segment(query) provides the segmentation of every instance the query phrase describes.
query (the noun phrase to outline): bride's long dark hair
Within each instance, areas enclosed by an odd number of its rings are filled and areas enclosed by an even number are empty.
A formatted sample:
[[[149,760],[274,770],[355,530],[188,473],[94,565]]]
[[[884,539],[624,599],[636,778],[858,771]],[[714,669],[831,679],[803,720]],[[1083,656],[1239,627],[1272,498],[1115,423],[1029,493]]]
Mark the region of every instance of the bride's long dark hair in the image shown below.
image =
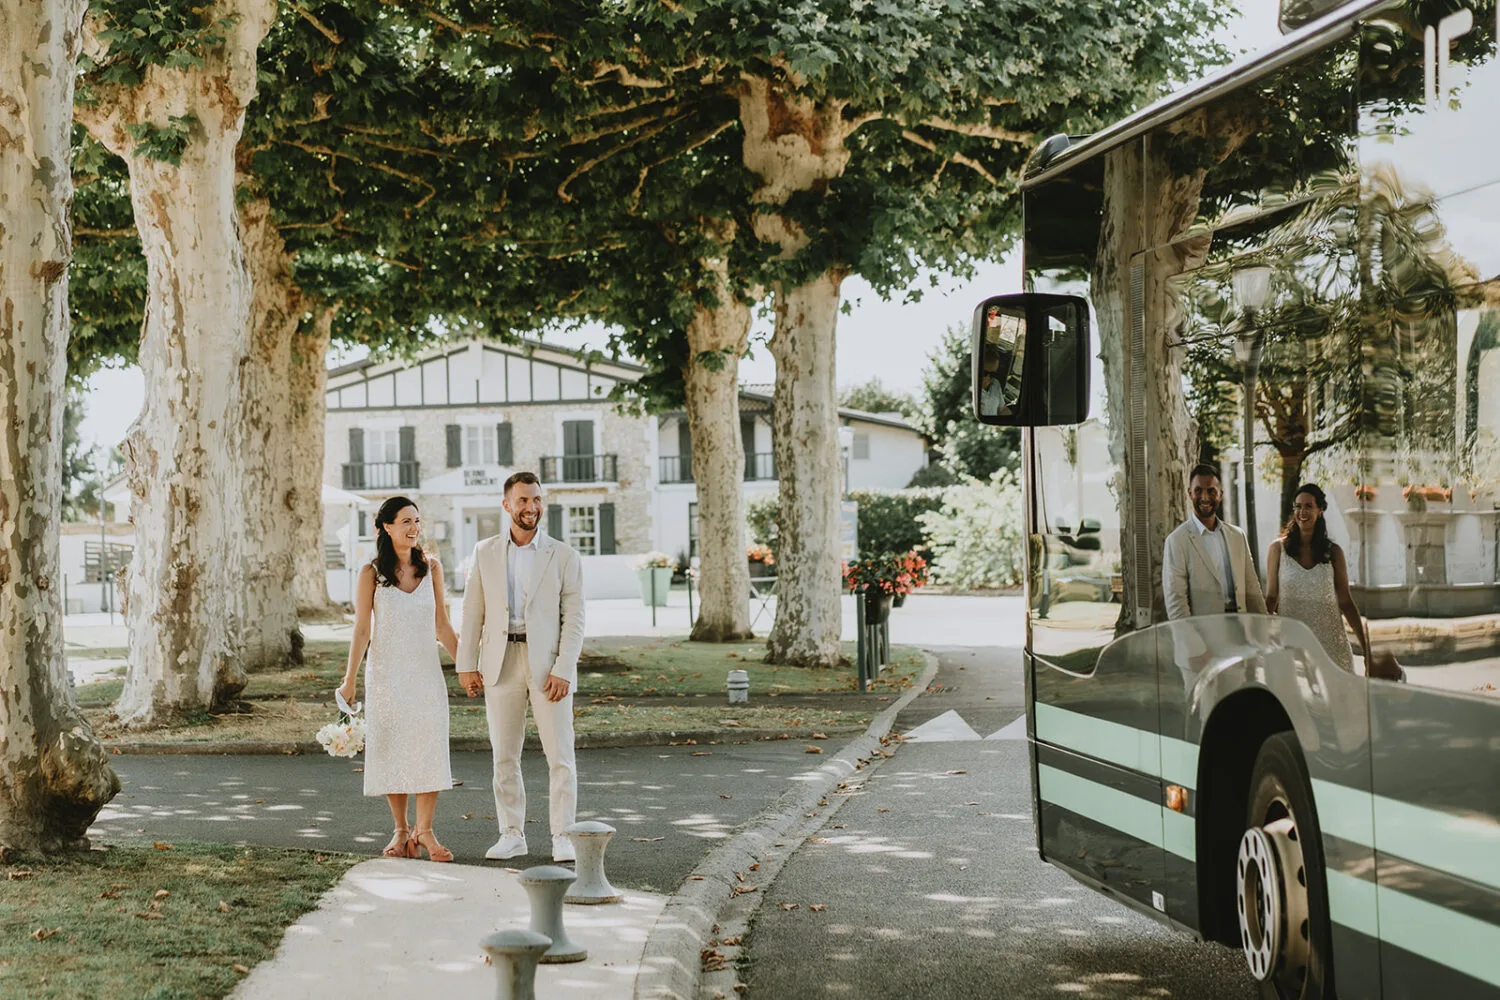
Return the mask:
[[[398,586],[399,563],[395,547],[387,528],[406,507],[416,508],[415,503],[405,496],[396,496],[388,499],[380,506],[375,518],[376,545],[377,553],[374,561],[377,583],[382,586]],[[419,580],[426,575],[428,568],[423,552],[419,546],[413,546],[410,555],[410,562]]]
[[[1311,542],[1311,549],[1315,564],[1331,562],[1334,544],[1328,534],[1326,512],[1329,504],[1324,492],[1317,484],[1307,483],[1298,488],[1294,497],[1305,494],[1313,497],[1321,514],[1316,521]],[[1284,527],[1282,533],[1283,551],[1293,558],[1301,557],[1302,535],[1294,514]]]

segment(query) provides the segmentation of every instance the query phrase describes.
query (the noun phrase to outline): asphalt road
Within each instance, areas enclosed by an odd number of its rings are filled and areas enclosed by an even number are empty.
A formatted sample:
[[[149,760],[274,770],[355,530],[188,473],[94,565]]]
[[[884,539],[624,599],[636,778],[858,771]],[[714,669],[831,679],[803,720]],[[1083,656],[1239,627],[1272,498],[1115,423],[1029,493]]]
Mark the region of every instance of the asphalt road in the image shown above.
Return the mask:
[[[96,841],[192,839],[243,844],[323,849],[376,855],[390,838],[391,823],[384,799],[364,799],[359,761],[318,756],[120,756],[110,758],[124,786],[89,831]],[[746,744],[578,751],[580,819],[602,819],[618,829],[607,856],[610,880],[625,888],[672,892],[713,846],[763,810],[821,758],[806,753],[803,741],[771,741]],[[482,855],[497,837],[488,753],[453,753],[453,777],[464,784],[440,796],[435,828],[440,839],[465,863],[526,867],[550,861],[550,855],[544,757],[529,751],[523,758],[523,774],[528,794],[527,835],[533,858],[485,863]]]
[[[976,1000],[1072,997],[1249,1000],[1256,996],[1240,953],[1215,945],[1199,944],[1105,898],[1040,860],[1035,849],[1025,740],[996,740],[903,744],[786,864],[766,894],[747,941],[746,997],[785,1000],[857,997],[861,1000]],[[948,650],[941,653],[940,689],[916,701],[900,718],[900,730],[952,709],[985,735],[1022,714],[1019,657],[1014,650]]]

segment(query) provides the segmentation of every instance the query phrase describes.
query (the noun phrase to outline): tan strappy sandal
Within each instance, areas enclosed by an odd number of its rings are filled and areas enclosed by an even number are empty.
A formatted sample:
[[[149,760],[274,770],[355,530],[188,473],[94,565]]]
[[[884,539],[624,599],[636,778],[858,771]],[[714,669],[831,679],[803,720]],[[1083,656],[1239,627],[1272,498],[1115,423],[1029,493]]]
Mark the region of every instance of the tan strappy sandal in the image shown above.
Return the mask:
[[[406,858],[413,857],[410,846],[412,841],[409,827],[398,827],[394,832],[392,840],[382,851],[383,856],[389,858]]]
[[[432,830],[414,831],[408,843],[409,856],[413,858],[420,858],[420,851],[426,851],[429,859],[434,862],[450,862],[454,860],[454,854],[438,842]],[[423,837],[430,838],[431,844],[422,841]]]

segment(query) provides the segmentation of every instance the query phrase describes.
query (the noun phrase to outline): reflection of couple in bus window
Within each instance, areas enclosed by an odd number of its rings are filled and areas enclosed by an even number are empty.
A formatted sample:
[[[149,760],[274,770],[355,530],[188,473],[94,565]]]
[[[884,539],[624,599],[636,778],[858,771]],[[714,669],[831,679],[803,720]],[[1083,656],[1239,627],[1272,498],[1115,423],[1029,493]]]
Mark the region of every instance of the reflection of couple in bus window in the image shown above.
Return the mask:
[[[1190,616],[1243,612],[1265,615],[1267,608],[1244,531],[1217,516],[1223,493],[1216,468],[1206,464],[1195,467],[1189,478],[1189,495],[1193,514],[1166,538],[1163,561],[1163,582],[1168,618],[1176,621]]]
[[[1024,349],[1023,318],[1002,312],[998,306],[990,306],[986,314],[986,326],[981,361],[980,412],[985,415],[996,415],[1010,412],[1018,401],[1020,389],[1021,354]]]

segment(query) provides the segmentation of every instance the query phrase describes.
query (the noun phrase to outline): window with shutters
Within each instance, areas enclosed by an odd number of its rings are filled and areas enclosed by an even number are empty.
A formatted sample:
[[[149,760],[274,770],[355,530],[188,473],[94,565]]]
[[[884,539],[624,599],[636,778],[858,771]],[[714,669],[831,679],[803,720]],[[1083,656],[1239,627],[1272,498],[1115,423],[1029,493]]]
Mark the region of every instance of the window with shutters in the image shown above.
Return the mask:
[[[565,541],[582,555],[596,555],[599,551],[599,527],[598,508],[594,506],[569,505],[565,509]]]
[[[464,429],[463,464],[468,466],[493,465],[498,463],[497,440],[497,430],[495,425],[468,425]]]
[[[391,427],[387,428],[366,428],[364,435],[364,463],[395,463],[401,461],[399,428]]]

